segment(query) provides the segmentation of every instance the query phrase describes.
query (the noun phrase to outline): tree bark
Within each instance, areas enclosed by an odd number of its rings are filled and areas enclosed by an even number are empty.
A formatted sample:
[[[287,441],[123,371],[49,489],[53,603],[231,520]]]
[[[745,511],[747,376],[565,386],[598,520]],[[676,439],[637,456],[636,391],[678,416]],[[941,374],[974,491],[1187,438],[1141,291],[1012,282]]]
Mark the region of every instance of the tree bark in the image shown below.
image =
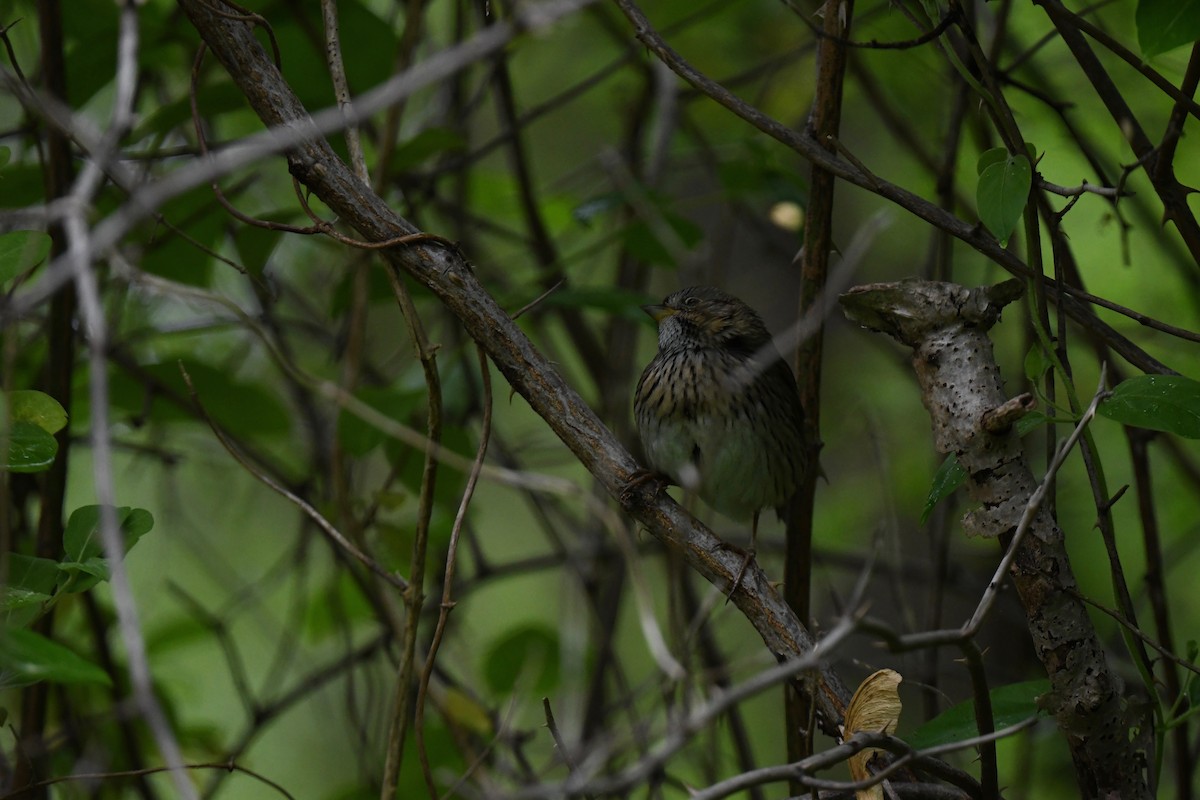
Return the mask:
[[[1026,461],[1020,440],[1011,425],[998,429],[984,419],[1008,401],[987,332],[999,319],[1001,308],[1022,294],[1023,285],[1016,280],[972,290],[950,283],[912,281],[859,286],[841,298],[849,316],[869,328],[884,332],[913,349],[913,364],[932,423],[938,451],[954,454],[966,472],[971,498],[982,505],[963,519],[968,534],[996,538],[1006,550],[1037,483]],[[1079,598],[1063,535],[1051,513],[1042,508],[1018,546],[1010,573],[1025,610],[1035,649],[1053,689],[1046,701],[1067,741],[1083,796],[1090,798],[1150,798],[1143,771],[1147,760],[1131,741],[1120,679],[1111,669],[1086,608]]]

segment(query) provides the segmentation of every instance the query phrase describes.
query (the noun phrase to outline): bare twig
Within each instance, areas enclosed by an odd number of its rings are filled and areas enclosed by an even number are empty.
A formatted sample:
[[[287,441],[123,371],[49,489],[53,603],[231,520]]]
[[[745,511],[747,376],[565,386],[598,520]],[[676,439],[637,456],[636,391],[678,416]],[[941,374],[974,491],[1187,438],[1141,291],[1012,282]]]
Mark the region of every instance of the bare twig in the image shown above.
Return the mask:
[[[1086,194],[1092,194],[1111,199],[1116,199],[1129,193],[1123,193],[1118,187],[1108,187],[1090,183],[1083,181],[1079,186],[1071,187],[1064,186],[1047,181],[1040,178],[1037,183],[1038,187],[1048,192],[1065,197],[1074,198]]]
[[[409,584],[405,593],[407,616],[404,632],[401,657],[394,688],[394,701],[381,788],[380,800],[391,800],[395,797],[407,731],[411,721],[409,716],[410,688],[415,676],[417,637],[423,599],[424,578],[438,464],[435,451],[441,444],[443,413],[441,381],[436,364],[436,347],[431,346],[408,290],[396,270],[388,268],[388,276],[409,336],[421,365],[427,392],[427,433],[423,450],[423,466],[419,493],[416,529],[413,540]]]
[[[337,105],[345,114],[347,119],[344,130],[350,163],[361,181],[369,184],[370,180],[361,143],[357,122],[352,120],[353,108],[342,55],[337,10],[337,0],[321,0],[322,17],[326,36],[326,55],[334,88]]]
[[[388,583],[402,591],[407,589],[408,583],[404,578],[390,572],[372,558],[362,552],[316,509],[306,501],[283,486],[247,460],[236,446],[210,416],[204,406],[185,367],[180,361],[179,368],[193,401],[215,436],[230,455],[249,473],[269,488],[296,506],[318,526],[334,543]]]
[[[32,790],[60,784],[78,782],[91,783],[158,774],[169,771],[175,768],[165,766],[122,771],[87,773],[78,773],[44,780],[25,788],[3,795],[0,800],[17,800]],[[252,778],[288,800],[296,800],[281,784],[267,778],[262,774],[231,761],[219,762],[188,763],[183,765],[182,769],[194,771],[210,770],[240,773]]]
[[[899,769],[949,753],[975,748],[1024,731],[1036,724],[1037,717],[1032,718],[991,733],[917,751],[913,750],[900,740],[885,734],[858,732],[845,743],[795,763],[756,770],[719,783],[693,795],[692,800],[716,800],[761,783],[795,780],[811,788],[842,792],[854,792],[880,784]],[[852,755],[870,747],[879,747],[900,755],[889,766],[865,780],[853,782],[814,779],[811,773],[843,762]]]
[[[491,434],[492,412],[493,401],[490,374],[485,354],[479,348],[478,359],[483,385],[483,411],[481,423],[479,446],[455,517],[447,550],[442,592],[438,618],[418,684],[414,722],[423,775],[431,798],[439,798],[426,750],[425,734],[423,722],[426,696],[439,649],[444,635],[450,612],[454,608],[453,594],[459,537],[482,469]]]
[[[816,668],[837,649],[856,628],[854,616],[844,615],[810,653],[778,664],[727,690],[716,690],[709,699],[681,717],[671,721],[659,742],[639,757],[637,761],[616,775],[603,777],[593,777],[596,765],[603,763],[605,755],[600,747],[594,747],[586,761],[562,784],[543,783],[506,796],[512,798],[559,798],[586,791],[599,795],[622,792],[640,784],[650,775],[663,767],[667,760],[689,743],[696,732],[704,729],[734,706],[759,693]]]
[[[117,244],[139,222],[170,199],[190,189],[260,161],[267,156],[290,150],[307,141],[342,129],[348,124],[361,122],[380,110],[455,73],[504,47],[518,35],[544,28],[597,0],[547,0],[535,5],[522,6],[509,21],[498,22],[459,45],[432,56],[361,96],[348,113],[335,106],[312,116],[305,115],[303,123],[276,115],[277,126],[182,167],[157,181],[144,184],[133,192],[128,202],[92,229],[92,252],[104,253]],[[44,273],[41,281],[22,296],[9,313],[19,315],[38,305],[71,277],[68,262],[56,261]],[[74,117],[56,118],[56,122],[75,135],[80,127]],[[205,2],[204,8],[215,17],[227,20],[227,16]],[[272,62],[262,65],[274,72],[271,80],[282,80]],[[354,182],[358,191],[364,190],[357,178]]]
[[[96,253],[85,216],[103,180],[103,164],[109,163],[132,119],[136,95],[139,36],[136,2],[128,0],[122,4],[117,45],[116,93],[112,120],[95,159],[85,165],[71,193],[71,212],[64,221],[68,242],[67,258],[73,275],[89,347],[89,382],[94,481],[100,508],[100,537],[111,572],[110,580],[120,633],[126,652],[131,685],[138,711],[145,718],[181,798],[190,800],[198,795],[187,776],[180,747],[155,693],[139,617],[123,558],[125,549],[116,514],[116,494],[109,423],[109,395],[107,353],[108,333],[95,272],[90,268]]]
[[[1059,447],[1054,459],[1048,467],[1042,480],[1028,499],[1015,531],[1004,555],[971,618],[962,629],[962,635],[969,637],[977,633],[987,615],[994,606],[1011,566],[1017,555],[1021,541],[1031,528],[1049,488],[1067,456],[1077,443],[1094,417],[1100,402],[1108,396],[1106,366],[1102,365],[1098,388],[1094,394],[1091,402],[1067,440]]]
[[[577,767],[560,733],[553,714],[549,698],[543,698],[543,708],[548,730],[560,754],[570,773],[575,773]],[[589,792],[582,793],[586,800],[592,800],[592,796]]]

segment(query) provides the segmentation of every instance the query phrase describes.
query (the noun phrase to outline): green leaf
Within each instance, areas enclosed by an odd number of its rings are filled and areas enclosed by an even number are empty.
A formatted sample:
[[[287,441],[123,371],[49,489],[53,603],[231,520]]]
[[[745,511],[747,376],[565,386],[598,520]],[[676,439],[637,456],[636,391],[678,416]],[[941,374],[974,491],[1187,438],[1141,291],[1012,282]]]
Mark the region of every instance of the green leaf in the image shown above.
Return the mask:
[[[52,559],[29,556],[17,553],[10,553],[8,564],[8,584],[0,590],[17,590],[48,594],[52,593],[59,577],[58,562]]]
[[[1187,696],[1190,706],[1195,707],[1200,701],[1200,681],[1197,680],[1197,676],[1194,672],[1188,671],[1183,694]],[[1185,659],[1190,663],[1194,664],[1200,651],[1200,647],[1195,640],[1188,640],[1185,649],[1186,654]]]
[[[1033,411],[1018,419],[1015,424],[1014,428],[1019,438],[1022,437],[1041,426],[1050,422],[1050,417],[1039,411]]]
[[[323,641],[335,636],[343,636],[357,624],[374,620],[375,609],[365,597],[359,584],[349,577],[347,571],[341,571],[325,586],[312,593],[305,609],[303,628],[306,638],[313,642]]]
[[[738,146],[730,146],[728,153],[723,152],[717,168],[717,176],[723,189],[731,198],[748,199],[758,204],[768,205],[780,202],[792,202],[803,208],[807,207],[808,195],[808,185],[795,168],[781,159],[777,150],[764,147],[756,140],[745,140]]]
[[[64,548],[66,556],[59,566],[60,571],[68,576],[62,591],[73,592],[83,591],[110,577],[109,565],[102,556],[103,552],[100,528],[100,505],[89,505],[77,509],[71,514],[64,532]],[[120,507],[115,510],[125,553],[129,551],[143,535],[153,528],[153,518],[149,511],[140,508]]]
[[[391,77],[392,59],[378,57],[382,53],[391,53],[399,45],[398,32],[390,17],[381,17],[374,9],[380,5],[359,0],[339,0],[337,5],[344,61],[349,85],[353,87],[374,87]],[[312,57],[285,58],[285,71],[289,62],[300,60],[317,60],[316,68],[322,71],[328,84],[328,74],[324,69],[324,48],[320,37],[314,39],[309,33],[308,22],[299,23],[306,44],[311,48]]]
[[[424,390],[403,390],[388,388],[365,387],[354,393],[357,399],[392,419],[405,421],[413,411],[423,406]],[[339,441],[346,452],[355,457],[364,456],[388,438],[379,428],[361,419],[350,411],[343,409],[339,414],[337,426]]]
[[[68,56],[65,60],[67,86],[69,94],[67,101],[70,107],[79,108],[104,87],[113,83],[116,67],[116,49],[112,45],[119,35],[117,7],[106,0],[72,0],[72,14],[63,15],[64,36],[68,47]]]
[[[431,540],[439,543],[448,539],[451,521],[465,487],[466,475],[456,470],[445,470],[439,473],[434,490],[434,501],[435,511],[443,512],[444,516],[435,515],[430,532]],[[390,462],[396,466],[396,475],[401,484],[409,489],[413,497],[419,496],[423,479],[424,465],[423,452],[397,440],[389,439],[384,443],[384,451]],[[474,431],[459,425],[444,425],[440,446],[467,459],[474,458],[479,442]]]
[[[6,146],[0,146],[0,167],[3,167],[8,164],[11,158],[11,149]]]
[[[66,425],[67,417],[63,407],[55,400],[42,392],[30,390],[19,390],[10,393],[4,400],[7,406],[6,414],[12,426],[8,431],[0,431],[0,452],[7,454],[0,461],[0,467],[14,472],[35,472],[44,471],[52,465],[57,454],[58,444],[53,435]]]
[[[67,425],[67,414],[59,402],[45,393],[34,390],[16,390],[8,396],[10,418],[14,421],[28,422],[37,426],[49,434],[55,434]]]
[[[334,285],[329,293],[329,313],[331,317],[340,318],[346,314],[352,303],[354,286],[354,274],[352,270],[343,270],[343,275]],[[367,275],[367,298],[370,303],[378,303],[395,304],[394,291],[384,269],[369,269]],[[423,288],[415,285],[410,289],[417,298]]]
[[[1006,148],[1001,147],[992,148],[981,153],[977,160],[977,175],[982,175],[986,169],[996,164],[1004,163],[1008,157],[1008,152]]]
[[[0,179],[0,208],[21,208],[31,204],[44,202],[43,196],[44,190],[41,167],[35,163],[28,164],[19,162],[5,167]]]
[[[912,747],[920,749],[964,740],[978,735],[973,700],[967,700],[952,707],[902,738]],[[1003,686],[991,691],[989,696],[992,707],[995,728],[999,729],[1019,723],[1039,713],[1037,698],[1050,690],[1049,680],[1042,679]]]
[[[560,670],[558,637],[552,629],[538,625],[526,625],[515,629],[492,646],[485,659],[484,675],[490,689],[498,696],[508,695],[519,683],[530,691],[540,694],[550,691],[558,684]]]
[[[1032,182],[1032,168],[1029,160],[1024,154],[1006,156],[1003,160],[991,163],[980,173],[977,191],[977,202],[980,219],[1004,246],[1020,219],[1026,204]]]
[[[191,96],[185,95],[171,102],[160,105],[139,124],[130,136],[131,141],[137,141],[151,135],[163,135],[186,123],[188,135],[194,135],[191,129]],[[246,105],[245,97],[235,84],[226,79],[217,83],[200,87],[196,94],[197,106],[204,119],[210,121],[225,113],[245,109]]]
[[[23,628],[41,615],[41,610],[54,598],[51,593],[30,591],[8,587],[0,589],[0,613],[4,614],[4,624],[14,628]],[[57,572],[57,562],[54,563]]]
[[[1004,147],[996,147],[985,151],[978,156],[976,168],[977,170],[977,175],[982,175],[985,170],[989,167],[996,164],[1001,164],[1007,161],[1009,157],[1008,150]],[[1024,145],[1026,153],[1031,162],[1036,162],[1038,159],[1036,146],[1030,142],[1025,142]]]
[[[4,625],[11,627],[23,627],[38,617],[44,608],[52,599],[60,574],[57,562],[51,559],[34,557],[10,552],[8,566],[8,585],[0,584],[0,614],[4,614]]]
[[[31,270],[45,260],[49,254],[52,239],[46,234],[39,231],[14,231],[0,236],[0,284],[5,283]]]
[[[205,249],[221,250],[220,240],[226,235],[227,214],[214,198],[211,188],[206,185],[186,192],[168,201],[161,210],[163,220],[172,223],[170,227],[157,222],[143,226],[139,235],[145,238],[144,251],[139,264],[142,270],[188,285],[206,287],[212,282],[214,261]],[[234,205],[240,205],[241,197],[235,192],[229,196]]]
[[[199,400],[214,419],[231,434],[253,438],[286,434],[290,428],[290,416],[273,392],[257,384],[235,380],[224,370],[216,369],[207,365],[185,359],[185,367],[193,381]],[[160,376],[164,381],[177,384],[182,392],[187,393],[178,365],[174,362],[150,367],[150,371]]]
[[[926,523],[934,507],[941,501],[953,493],[964,481],[966,477],[966,471],[960,464],[952,453],[943,462],[933,480],[920,518],[922,524]]]
[[[1159,375],[1144,375],[1128,379],[1117,385],[1108,398],[1101,402],[1098,408],[1098,414],[1123,424],[1166,432],[1193,439],[1200,439],[1200,382],[1183,376]]]
[[[410,170],[421,165],[436,155],[464,150],[467,142],[461,135],[450,129],[441,127],[433,127],[424,130],[398,145],[391,160],[392,169],[398,171]]]
[[[1051,362],[1044,352],[1040,344],[1036,343],[1031,346],[1024,360],[1024,369],[1025,377],[1032,383],[1039,381],[1042,377],[1051,367]]]
[[[70,515],[63,538],[67,558],[73,561],[82,562],[99,555],[103,552],[100,529],[101,523],[101,505],[89,505],[78,508]],[[153,516],[146,509],[127,507],[120,507],[115,510],[116,516],[124,546],[124,551],[128,552],[142,536],[153,528]]]
[[[5,627],[0,633],[0,689],[22,687],[42,681],[70,684],[111,684],[108,675],[98,666],[82,658],[67,648],[33,631]]]
[[[1196,41],[1200,36],[1200,0],[1139,0],[1135,16],[1139,43],[1143,56],[1147,58]]]
[[[339,0],[337,7],[343,58],[348,85],[352,87],[370,87],[378,85],[386,79],[392,66],[392,58],[380,58],[378,54],[394,52],[397,46],[396,27],[366,8],[357,0]],[[322,36],[313,37],[309,22],[298,15],[274,14],[271,23],[275,39],[284,55],[283,64],[284,77],[300,96],[300,101],[309,108],[326,106],[333,102],[332,87],[325,66],[325,55]]]
[[[186,357],[182,362],[191,377],[199,399],[211,417],[222,427],[236,437],[255,438],[286,433],[290,427],[289,415],[274,393],[258,385],[237,380],[229,372]],[[196,415],[188,410],[190,402],[178,363],[173,361],[144,365],[133,369],[132,374],[123,370],[115,372],[111,381],[111,400],[113,407],[157,423],[197,420]]]
[[[0,468],[13,472],[27,473],[45,471],[53,464],[58,448],[58,444],[55,438],[40,427],[29,422],[15,421],[9,431],[0,431]]]
[[[89,590],[98,584],[110,580],[111,576],[111,571],[107,560],[100,557],[94,557],[82,562],[66,561],[59,563],[60,572],[65,576],[61,591],[65,593],[77,593]]]
[[[664,212],[660,221],[665,223],[672,230],[677,241],[669,247],[661,241],[657,231],[645,222],[639,221],[630,224],[625,230],[622,236],[623,243],[633,257],[650,264],[673,267],[677,266],[672,250],[677,247],[692,249],[703,239],[703,230],[689,220],[677,215]]]
[[[284,235],[281,231],[268,229],[252,225],[241,225],[236,228],[233,238],[239,253],[241,265],[254,276],[261,276],[269,260],[282,240]],[[288,210],[266,213],[259,213],[257,217],[264,220],[288,224],[294,221],[294,215]]]

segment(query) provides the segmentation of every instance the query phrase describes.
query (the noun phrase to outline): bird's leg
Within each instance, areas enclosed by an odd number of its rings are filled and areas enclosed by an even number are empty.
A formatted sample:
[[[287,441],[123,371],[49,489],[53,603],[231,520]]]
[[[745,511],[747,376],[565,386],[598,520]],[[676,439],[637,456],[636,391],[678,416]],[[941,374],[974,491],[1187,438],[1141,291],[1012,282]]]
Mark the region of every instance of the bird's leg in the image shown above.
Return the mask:
[[[635,490],[646,483],[656,483],[654,497],[658,496],[670,482],[669,477],[660,472],[643,468],[638,468],[633,473],[623,489],[620,498],[622,504],[628,504]]]
[[[749,548],[744,551],[744,559],[732,583],[731,587],[727,596],[726,602],[727,604],[739,587],[746,571],[750,563],[754,560],[756,553],[757,525],[758,524],[759,512],[755,511],[752,516],[751,542]]]

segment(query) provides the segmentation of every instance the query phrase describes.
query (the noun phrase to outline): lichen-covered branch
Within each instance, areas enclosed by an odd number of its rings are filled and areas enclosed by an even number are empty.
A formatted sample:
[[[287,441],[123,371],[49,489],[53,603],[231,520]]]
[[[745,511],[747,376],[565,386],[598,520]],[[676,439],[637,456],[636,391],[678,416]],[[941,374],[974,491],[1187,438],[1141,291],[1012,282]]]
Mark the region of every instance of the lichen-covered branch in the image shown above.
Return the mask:
[[[963,519],[969,534],[996,538],[1006,547],[1037,484],[1013,428],[987,424],[1008,401],[987,332],[998,320],[1003,307],[1021,295],[1023,288],[1019,280],[975,289],[940,282],[906,281],[857,287],[841,298],[848,315],[868,328],[884,332],[913,349],[913,364],[931,420],[938,451],[954,454],[967,473],[970,496],[980,505]],[[1150,794],[1143,773],[1144,757],[1131,745],[1120,680],[1111,669],[1077,589],[1061,531],[1049,511],[1042,509],[1018,546],[1010,574],[1025,609],[1035,649],[1053,685],[1048,704],[1068,742],[1081,787],[1085,797],[1149,798]]]

